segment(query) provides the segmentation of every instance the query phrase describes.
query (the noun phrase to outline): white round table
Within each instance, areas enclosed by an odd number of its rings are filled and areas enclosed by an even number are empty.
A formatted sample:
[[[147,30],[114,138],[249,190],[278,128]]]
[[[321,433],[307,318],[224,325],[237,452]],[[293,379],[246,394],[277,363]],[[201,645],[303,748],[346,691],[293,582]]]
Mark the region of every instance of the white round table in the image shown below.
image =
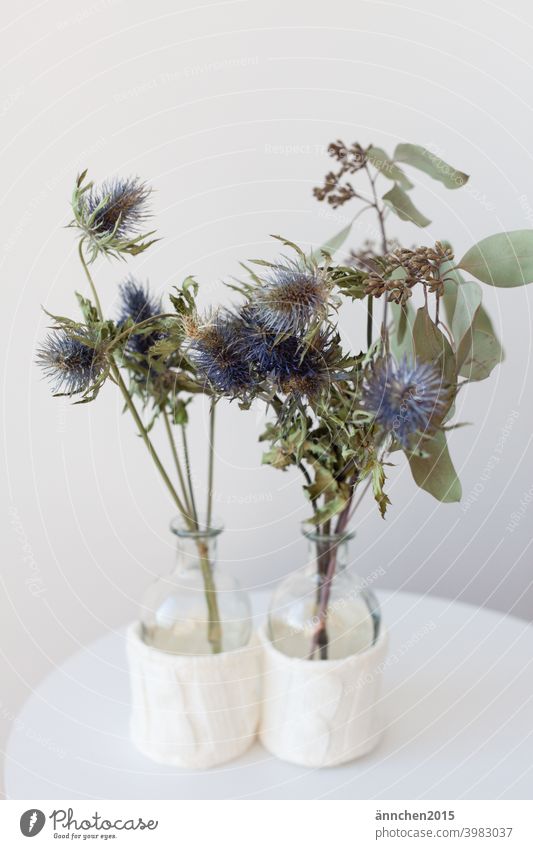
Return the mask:
[[[17,799],[115,799],[460,799],[531,799],[533,790],[533,627],[526,622],[491,611],[443,599],[396,592],[379,594],[384,617],[390,632],[390,648],[384,680],[386,732],[378,748],[372,754],[342,767],[313,771],[275,760],[258,743],[241,759],[208,771],[185,771],[152,763],[135,750],[128,737],[129,691],[124,630],[108,633],[66,661],[43,681],[21,710],[9,740],[5,781],[8,798]],[[255,608],[260,615],[267,604],[264,594],[254,596]]]

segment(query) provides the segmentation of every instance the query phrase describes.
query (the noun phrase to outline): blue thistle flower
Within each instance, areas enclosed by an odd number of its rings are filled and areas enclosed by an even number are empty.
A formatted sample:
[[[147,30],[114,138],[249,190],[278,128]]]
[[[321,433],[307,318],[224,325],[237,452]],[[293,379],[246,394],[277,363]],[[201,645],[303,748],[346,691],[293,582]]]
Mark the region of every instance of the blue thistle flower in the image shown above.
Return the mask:
[[[319,269],[307,265],[302,262],[292,262],[288,260],[283,264],[273,267],[266,279],[254,290],[254,302],[263,326],[274,333],[298,333],[304,331],[312,321],[325,319],[330,291],[327,273]]]
[[[243,358],[252,363],[260,378],[272,374],[279,375],[287,371],[287,357],[294,359],[296,343],[295,337],[279,337],[278,333],[265,327],[261,320],[261,312],[255,305],[247,304],[238,312],[238,318],[235,322],[235,347],[237,351]]]
[[[280,343],[284,347],[279,357],[282,361],[275,375],[280,391],[285,394],[297,397],[307,397],[311,402],[318,400],[319,396],[327,390],[334,381],[342,379],[345,375],[338,369],[342,356],[337,337],[333,335],[331,331],[321,331],[315,335],[310,344],[303,345],[301,341],[294,337],[289,337]]]
[[[415,359],[411,364],[405,357],[399,364],[389,355],[379,359],[367,370],[362,389],[362,407],[374,415],[376,423],[393,436],[405,449],[409,449],[415,436],[434,432],[441,422],[449,406],[450,388],[444,384],[439,370],[432,364]]]
[[[88,246],[90,263],[100,252],[112,256],[119,256],[124,253],[135,255],[145,250],[153,241],[144,241],[151,233],[141,235],[145,220],[151,215],[146,204],[152,189],[137,177],[127,178],[114,178],[96,186],[91,183],[85,184],[86,171],[78,177],[72,200],[74,220],[71,224],[81,230]]]
[[[36,362],[43,369],[45,376],[52,381],[53,393],[71,395],[87,391],[98,379],[104,370],[106,361],[104,353],[95,341],[90,331],[79,329],[74,339],[64,329],[54,331],[47,336],[42,347],[38,350]],[[91,344],[83,344],[83,337]]]
[[[135,324],[145,321],[161,313],[162,309],[161,300],[151,294],[148,285],[144,285],[136,281],[134,277],[130,274],[119,287],[120,301],[120,312],[117,325],[122,326],[128,319],[132,319]],[[146,355],[149,349],[162,335],[158,332],[148,334],[129,334],[127,348],[134,353]]]
[[[83,204],[86,215],[88,229],[98,237],[112,235],[122,239],[129,239],[141,230],[144,222],[149,215],[146,203],[151,192],[150,188],[137,177],[129,178],[117,178],[105,181],[99,186],[93,186],[84,197]]]
[[[262,311],[254,304],[246,304],[240,311],[234,325],[235,337],[234,347],[243,360],[250,363],[258,379],[268,378],[273,380],[283,394],[306,396],[314,399],[335,379],[340,378],[339,365],[342,355],[337,340],[330,331],[322,331],[316,334],[310,342],[295,335],[281,335],[265,327],[262,322]]]
[[[203,324],[190,321],[186,323],[186,331],[189,337],[189,356],[199,375],[218,392],[234,396],[243,395],[252,387],[253,381],[250,362],[243,357],[236,343],[239,337],[240,323],[236,316],[226,312],[218,312]]]

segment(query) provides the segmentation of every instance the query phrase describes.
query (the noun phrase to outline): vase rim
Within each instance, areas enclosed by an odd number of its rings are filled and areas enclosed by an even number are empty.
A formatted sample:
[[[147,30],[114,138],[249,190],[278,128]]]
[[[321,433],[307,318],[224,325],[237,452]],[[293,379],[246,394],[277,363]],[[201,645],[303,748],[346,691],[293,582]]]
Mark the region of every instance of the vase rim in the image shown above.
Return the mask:
[[[169,526],[172,533],[181,538],[194,539],[211,539],[216,537],[221,534],[224,529],[223,524],[216,519],[211,519],[209,526],[206,526],[204,518],[200,516],[198,527],[188,527],[185,523],[183,517],[178,515],[172,519]]]
[[[302,522],[302,534],[309,540],[313,542],[331,542],[332,544],[336,544],[348,541],[356,537],[356,533],[354,530],[348,530],[338,533],[331,533],[327,534],[321,533],[312,525],[307,522]]]

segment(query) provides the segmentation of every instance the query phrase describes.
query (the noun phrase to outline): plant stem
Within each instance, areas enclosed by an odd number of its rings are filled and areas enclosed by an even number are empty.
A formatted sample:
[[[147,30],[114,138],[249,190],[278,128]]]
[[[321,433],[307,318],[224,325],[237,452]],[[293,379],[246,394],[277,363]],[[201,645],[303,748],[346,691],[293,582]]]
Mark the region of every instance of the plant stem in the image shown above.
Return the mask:
[[[365,167],[371,187],[373,197],[373,201],[372,205],[376,212],[381,234],[381,249],[384,256],[388,253],[388,242],[385,227],[384,209],[380,206],[375,185],[376,181],[376,177],[372,177],[367,164]],[[382,326],[385,327],[387,322],[388,302],[385,295],[383,309]]]
[[[174,438],[167,410],[163,408],[162,412],[165,428],[173,457],[176,470],[182,491],[183,499],[189,515],[192,519],[192,511],[185,481]]]
[[[209,556],[208,548],[205,542],[198,540],[197,545],[200,557],[200,568],[201,568],[208,611],[208,640],[214,654],[222,652],[222,631],[216,591]]]
[[[213,490],[214,464],[214,452],[215,432],[216,410],[216,399],[212,398],[210,406],[209,433],[209,447],[207,493],[206,529],[211,528],[212,514]]]
[[[110,367],[112,375],[122,394],[127,407],[133,418],[141,436],[152,458],[155,465],[167,488],[180,513],[188,524],[190,524],[185,507],[178,495],[154,447],[121,374],[114,355],[110,353]],[[83,255],[83,238],[79,244],[79,253],[80,259],[91,288],[100,320],[104,320],[101,305],[93,279]]]
[[[189,450],[188,449],[188,443],[186,431],[186,425],[182,424],[181,427],[183,450],[184,451],[185,467],[188,485],[189,498],[192,511],[192,519],[197,529],[199,529],[199,522],[194,495],[191,470]]]
[[[120,372],[113,353],[110,353],[110,366],[112,375],[122,394],[127,407],[131,414],[156,467],[164,482],[186,525],[190,530],[194,529],[190,513],[180,499],[160,459],[155,450],[145,427]],[[197,544],[208,612],[208,640],[214,653],[220,653],[222,649],[222,640],[221,625],[215,586],[206,543],[198,539]],[[79,245],[79,256],[91,289],[100,320],[103,320],[103,312],[96,288],[83,254],[83,238]],[[190,483],[190,468],[187,455],[187,469]],[[196,530],[198,525],[196,518]]]
[[[320,659],[328,660],[329,639],[327,629],[327,614],[332,584],[335,575],[337,563],[338,547],[349,520],[350,514],[350,508],[357,480],[357,476],[352,485],[349,499],[339,516],[335,530],[335,536],[340,538],[335,541],[331,541],[330,548],[320,552],[317,565],[320,578],[317,615],[319,620],[313,635],[309,657],[312,661],[317,647],[320,652]],[[328,554],[326,568],[324,571],[324,559]],[[317,555],[320,550],[317,543]]]
[[[368,349],[372,346],[373,328],[373,303],[374,299],[372,295],[368,295],[367,298],[367,347]]]

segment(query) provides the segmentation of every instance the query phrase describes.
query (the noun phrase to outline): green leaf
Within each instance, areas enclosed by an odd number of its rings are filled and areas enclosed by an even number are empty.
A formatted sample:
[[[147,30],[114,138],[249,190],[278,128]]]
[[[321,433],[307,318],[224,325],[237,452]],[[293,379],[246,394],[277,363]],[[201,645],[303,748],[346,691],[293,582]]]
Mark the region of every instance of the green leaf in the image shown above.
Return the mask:
[[[382,149],[372,146],[367,150],[367,157],[371,165],[384,176],[397,183],[406,191],[410,190],[413,186],[404,173]]]
[[[459,263],[458,267],[468,272],[481,281],[499,287],[510,287],[519,286],[533,281],[533,230],[517,230],[497,234],[487,237],[476,244],[464,255]]]
[[[176,425],[187,425],[188,421],[187,404],[181,399],[176,399],[173,410],[173,420]]]
[[[90,300],[78,292],[74,292],[78,302],[84,319],[87,324],[96,324],[99,320],[99,315],[97,310]]]
[[[463,339],[458,351],[457,358],[460,365],[459,374],[469,380],[478,381],[488,378],[494,367],[503,360],[504,354],[502,347],[494,331],[489,317],[481,305],[477,311],[473,324]]]
[[[277,446],[262,454],[262,464],[266,464],[270,465],[274,468],[281,469],[285,469],[294,463],[294,461],[292,456],[285,451],[281,447]]]
[[[372,471],[372,484],[374,497],[378,505],[382,519],[385,518],[387,507],[390,503],[390,500],[383,489],[386,478],[382,462],[376,461],[373,466]]]
[[[403,306],[391,302],[389,305],[393,318],[394,325],[393,331],[390,335],[390,346],[395,359],[399,362],[405,357],[412,358],[413,354],[413,331],[415,319],[415,312],[410,300]]]
[[[415,356],[422,361],[433,363],[440,371],[444,382],[452,385],[456,383],[456,366],[454,353],[448,340],[432,320],[425,307],[421,307],[417,312],[413,328],[413,340]]]
[[[306,520],[307,521],[315,525],[319,525],[327,521],[342,511],[348,501],[343,495],[339,494],[328,501],[324,506],[319,508],[313,516]]]
[[[304,487],[311,500],[314,501],[324,495],[334,495],[338,489],[338,485],[332,473],[318,463],[314,462],[315,478],[313,483]]]
[[[311,253],[310,259],[317,262],[323,259],[323,255],[326,254],[331,257],[339,250],[346,241],[351,231],[353,219],[348,225],[329,239],[318,249]]]
[[[399,185],[395,185],[392,189],[383,196],[383,200],[401,220],[409,221],[420,227],[426,227],[432,222],[418,211],[405,191]]]
[[[452,335],[458,351],[460,350],[462,340],[469,331],[473,323],[482,300],[481,288],[478,283],[471,281],[463,281],[457,287],[455,303],[451,327]]]
[[[430,151],[420,146],[407,143],[397,145],[393,157],[395,161],[401,162],[409,165],[425,173],[432,178],[440,182],[448,189],[454,189],[462,187],[469,179],[468,175],[453,168]]]
[[[418,486],[429,493],[439,501],[444,502],[455,502],[460,500],[462,492],[461,485],[456,473],[448,451],[446,436],[443,431],[439,431],[430,439],[424,439],[421,443],[421,453],[413,452],[408,455],[408,459],[413,477]]]

